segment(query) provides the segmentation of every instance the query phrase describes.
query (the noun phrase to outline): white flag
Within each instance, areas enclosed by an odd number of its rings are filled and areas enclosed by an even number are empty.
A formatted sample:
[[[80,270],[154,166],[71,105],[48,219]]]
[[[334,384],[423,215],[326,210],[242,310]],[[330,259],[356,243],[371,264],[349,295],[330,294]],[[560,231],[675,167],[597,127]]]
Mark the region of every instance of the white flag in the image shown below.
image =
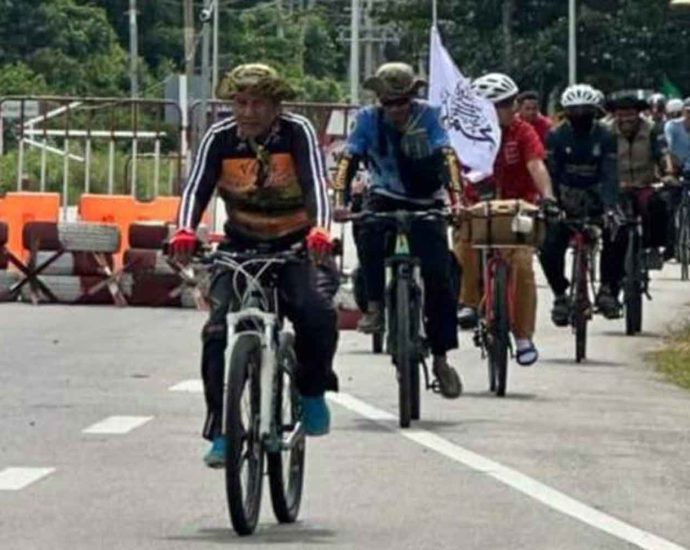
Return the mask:
[[[451,143],[463,165],[470,172],[465,175],[471,181],[476,182],[492,175],[494,163],[501,141],[501,132],[495,108],[491,102],[478,96],[472,91],[470,81],[459,70],[443,45],[437,27],[433,26],[431,32],[429,103],[441,107],[442,119],[450,137]]]

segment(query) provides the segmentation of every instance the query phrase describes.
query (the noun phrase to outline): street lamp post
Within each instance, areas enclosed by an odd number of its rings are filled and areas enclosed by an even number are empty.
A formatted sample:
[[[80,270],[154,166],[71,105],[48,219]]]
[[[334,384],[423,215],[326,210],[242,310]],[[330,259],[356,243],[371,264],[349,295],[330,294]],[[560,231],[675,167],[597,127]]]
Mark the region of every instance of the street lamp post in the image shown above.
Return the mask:
[[[576,0],[569,0],[569,80],[569,84],[572,85],[576,83],[577,77],[577,46],[576,37],[577,23]]]

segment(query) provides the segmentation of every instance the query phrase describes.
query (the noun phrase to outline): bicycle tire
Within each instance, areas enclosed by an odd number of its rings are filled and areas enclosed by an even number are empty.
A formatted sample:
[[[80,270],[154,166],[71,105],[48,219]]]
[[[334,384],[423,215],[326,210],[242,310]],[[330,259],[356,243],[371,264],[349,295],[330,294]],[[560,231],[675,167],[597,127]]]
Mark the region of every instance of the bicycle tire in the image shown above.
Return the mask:
[[[225,427],[227,440],[226,477],[226,492],[232,525],[237,534],[244,536],[252,534],[257,526],[261,505],[263,474],[263,450],[258,431],[261,392],[260,383],[261,343],[259,338],[252,334],[240,334],[233,347],[230,360],[228,388],[226,395],[226,420]],[[244,394],[245,386],[249,386],[250,425],[246,430],[242,420],[242,398]],[[248,461],[246,490],[242,482],[242,474],[244,461]],[[243,444],[246,440],[247,444],[246,454]]]
[[[642,290],[640,278],[641,267],[640,262],[640,255],[638,235],[631,232],[628,255],[626,258],[626,270],[624,290],[626,335],[635,335],[641,331],[642,319]]]
[[[574,265],[575,282],[574,280],[575,295],[574,322],[576,357],[576,362],[579,363],[586,358],[587,336],[588,313],[589,303],[587,277],[588,271],[587,260],[586,256],[581,249],[578,249],[575,256]]]
[[[677,230],[677,235],[676,256],[681,268],[681,281],[687,281],[690,277],[690,271],[689,267],[690,263],[690,213],[687,206],[681,206],[678,212],[676,224]]]
[[[507,294],[508,290],[507,269],[503,264],[498,264],[494,277],[494,309],[491,327],[492,351],[491,355],[494,363],[495,381],[495,394],[500,397],[505,396],[507,385],[509,334],[510,325],[508,309]]]
[[[372,335],[372,350],[374,354],[381,354],[383,351],[384,332],[378,332],[373,334]]]
[[[303,490],[306,441],[304,435],[301,435],[292,449],[267,452],[267,468],[272,506],[276,519],[281,523],[294,523],[298,517]],[[281,334],[277,355],[278,372],[276,380],[274,420],[278,437],[282,441],[285,434],[292,432],[300,417],[300,398],[293,378],[297,365],[294,349],[294,336],[289,333]],[[290,401],[286,405],[286,398]]]
[[[410,314],[415,316],[410,321],[410,332],[409,340],[412,344],[413,349],[410,373],[411,397],[411,420],[420,420],[421,410],[420,381],[420,376],[421,350],[419,346],[419,327],[420,321],[419,317],[421,309],[418,301],[419,293],[416,298],[410,301]]]
[[[413,352],[410,340],[410,322],[409,311],[410,299],[407,277],[399,275],[397,279],[396,294],[396,317],[395,321],[396,339],[396,365],[398,373],[399,403],[399,423],[401,428],[406,428],[410,426],[412,415],[412,376],[411,371],[413,367]]]

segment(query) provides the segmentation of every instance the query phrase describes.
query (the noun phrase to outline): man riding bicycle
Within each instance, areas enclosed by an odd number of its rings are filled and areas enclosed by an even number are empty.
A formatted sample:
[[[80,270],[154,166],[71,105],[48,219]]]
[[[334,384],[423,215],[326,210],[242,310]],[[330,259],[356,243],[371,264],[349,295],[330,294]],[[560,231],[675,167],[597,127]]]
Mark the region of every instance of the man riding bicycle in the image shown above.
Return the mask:
[[[588,85],[577,84],[567,88],[562,95],[561,104],[565,111],[566,121],[550,134],[547,141],[548,165],[559,205],[568,217],[578,217],[584,214],[591,217],[600,216],[616,207],[618,198],[617,149],[615,137],[602,123],[596,120],[600,99],[595,89]],[[540,255],[543,270],[555,297],[552,312],[552,321],[558,326],[568,326],[570,318],[570,305],[566,292],[570,284],[565,275],[565,256],[572,234],[572,229],[565,223],[550,224]],[[612,299],[599,304],[606,317],[620,316],[619,307]],[[603,283],[610,283],[605,277],[602,270]]]
[[[311,123],[303,117],[282,112],[281,102],[294,94],[289,85],[272,67],[260,64],[247,64],[236,67],[223,78],[218,89],[218,97],[232,100],[232,115],[210,127],[203,139],[183,194],[178,217],[179,228],[170,243],[172,255],[185,262],[196,248],[195,230],[214,192],[224,201],[228,217],[225,227],[226,240],[220,248],[230,251],[261,250],[282,251],[306,240],[307,248],[317,257],[326,257],[332,248],[329,231],[330,217],[324,161]],[[331,299],[319,284],[327,264],[317,265],[307,258],[301,262],[285,264],[278,273],[279,305],[294,326],[296,356],[300,367],[296,381],[302,397],[303,423],[307,435],[323,435],[329,432],[330,416],[324,397],[324,391],[337,389],[337,380],[331,369],[338,339],[336,311]],[[225,461],[226,443],[222,434],[223,391],[227,337],[226,315],[233,304],[232,272],[221,270],[214,274],[210,291],[210,316],[203,329],[202,374],[208,411],[202,435],[213,443],[204,460],[210,467],[221,467]]]
[[[618,156],[618,180],[622,198],[630,201],[634,213],[638,213],[642,216],[644,245],[648,250],[647,262],[650,268],[660,269],[664,263],[658,250],[667,243],[668,207],[662,196],[652,186],[660,180],[668,168],[667,148],[663,130],[642,115],[648,104],[636,91],[622,91],[612,95],[609,102],[614,115],[610,128],[617,140]],[[618,231],[615,239],[604,247],[601,260],[602,268],[607,270],[608,288],[602,287],[602,294],[608,291],[616,300],[624,272],[624,265],[627,246],[627,232]]]
[[[440,121],[439,111],[415,97],[425,82],[415,77],[412,67],[403,63],[383,64],[363,85],[377,94],[379,105],[364,108],[358,113],[354,129],[348,139],[345,152],[339,163],[335,185],[338,193],[346,190],[360,162],[366,163],[371,179],[363,211],[386,212],[398,210],[425,210],[443,207],[446,194],[444,188],[453,185],[459,189],[459,173],[448,136]],[[462,392],[462,382],[447,361],[447,352],[458,346],[446,224],[441,221],[417,221],[411,226],[410,243],[412,254],[420,259],[425,292],[424,296],[426,331],[433,357],[433,372],[439,382],[442,395],[448,398],[457,398]],[[368,298],[367,310],[358,327],[364,333],[380,333],[384,327],[384,263],[392,231],[375,223],[368,223],[359,230],[359,245]]]
[[[502,141],[495,163],[493,180],[491,184],[497,199],[520,199],[533,203],[553,201],[550,177],[544,163],[544,148],[534,128],[515,113],[515,104],[519,91],[514,81],[506,75],[494,73],[482,76],[472,83],[475,93],[491,101],[495,106],[502,131]],[[537,292],[533,265],[533,251],[523,248],[517,248],[506,252],[506,258],[511,267],[513,281],[516,285],[513,327],[517,350],[516,357],[518,363],[523,366],[530,366],[538,360],[538,352],[533,341],[536,325]],[[462,328],[471,328],[477,324],[480,299],[479,253],[468,243],[457,238],[454,248],[463,269],[462,287],[460,301],[462,306],[457,318]],[[480,200],[480,195],[469,185],[465,191],[465,200],[471,203]]]

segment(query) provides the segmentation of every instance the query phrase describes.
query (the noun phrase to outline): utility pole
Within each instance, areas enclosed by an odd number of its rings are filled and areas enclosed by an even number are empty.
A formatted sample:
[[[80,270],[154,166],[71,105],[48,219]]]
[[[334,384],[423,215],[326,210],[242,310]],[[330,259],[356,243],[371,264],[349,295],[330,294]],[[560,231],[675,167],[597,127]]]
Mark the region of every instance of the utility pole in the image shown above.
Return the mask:
[[[284,15],[283,10],[283,0],[277,0],[277,15],[278,19],[277,32],[277,36],[280,40],[284,38],[284,32],[283,19]]]
[[[130,42],[130,77],[131,95],[132,99],[138,98],[139,94],[138,69],[138,38],[137,15],[137,4],[136,0],[129,0],[129,20]]]
[[[374,70],[374,49],[373,32],[373,23],[371,13],[373,10],[373,6],[374,0],[367,0],[366,8],[364,16],[366,44],[365,42],[364,69],[364,73],[368,76],[372,74]]]
[[[353,104],[359,104],[359,88],[360,66],[360,0],[351,0],[351,26],[350,69],[350,102]]]
[[[191,86],[192,78],[194,71],[194,19],[193,0],[183,0],[184,18],[185,72],[188,86]]]
[[[206,129],[208,113],[208,100],[210,96],[210,54],[211,32],[211,22],[210,11],[213,7],[214,0],[204,0],[204,8],[202,14],[202,61],[201,84],[201,100],[200,113],[197,128],[199,137],[203,135]]]
[[[576,39],[577,23],[576,0],[569,0],[569,84],[572,85],[576,83],[577,79],[577,43]]]
[[[514,0],[504,0],[502,4],[502,23],[503,45],[503,64],[505,72],[510,73],[512,68],[513,51],[512,36],[512,19],[514,8]]]
[[[212,69],[212,96],[215,98],[219,77],[219,23],[220,13],[218,0],[215,0],[213,7],[213,46]]]

